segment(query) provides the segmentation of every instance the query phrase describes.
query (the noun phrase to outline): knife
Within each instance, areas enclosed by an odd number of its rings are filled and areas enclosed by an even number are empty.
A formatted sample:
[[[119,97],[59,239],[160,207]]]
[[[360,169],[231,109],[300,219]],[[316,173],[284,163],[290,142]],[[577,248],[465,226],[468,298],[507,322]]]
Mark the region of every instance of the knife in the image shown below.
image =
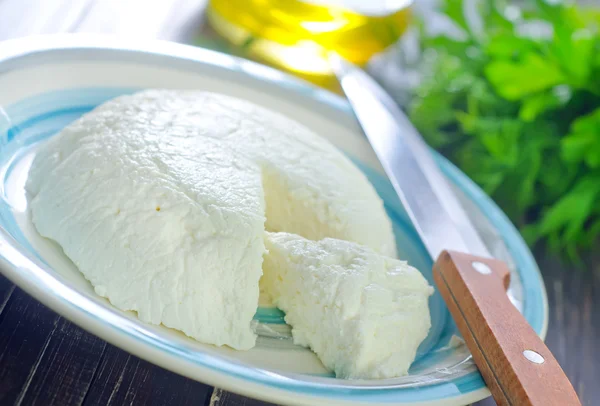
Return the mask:
[[[511,277],[507,265],[501,261],[493,259],[464,210],[435,163],[428,147],[418,132],[385,91],[367,73],[332,53],[329,62],[361,126],[429,253],[434,261],[433,274],[436,285],[444,299],[486,383],[498,405],[533,406],[568,406],[581,404],[571,384],[555,358],[510,300],[506,292]]]

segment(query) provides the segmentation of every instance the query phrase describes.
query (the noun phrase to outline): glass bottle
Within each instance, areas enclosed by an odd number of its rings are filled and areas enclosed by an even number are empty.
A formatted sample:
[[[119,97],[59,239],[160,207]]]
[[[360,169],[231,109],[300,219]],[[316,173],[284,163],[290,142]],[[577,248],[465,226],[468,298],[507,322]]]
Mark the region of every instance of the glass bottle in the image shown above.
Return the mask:
[[[234,44],[244,49],[244,54],[290,71],[318,82],[320,76],[330,76],[331,72],[325,57],[328,51],[335,51],[346,59],[359,65],[364,65],[371,57],[397,42],[409,23],[411,0],[210,0],[207,13],[210,24],[216,32]]]

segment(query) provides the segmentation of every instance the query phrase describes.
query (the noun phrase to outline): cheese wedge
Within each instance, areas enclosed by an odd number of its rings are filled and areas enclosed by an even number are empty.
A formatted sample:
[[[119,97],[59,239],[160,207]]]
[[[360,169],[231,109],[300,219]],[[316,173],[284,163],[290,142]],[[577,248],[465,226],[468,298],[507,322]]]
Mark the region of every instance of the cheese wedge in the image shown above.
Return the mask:
[[[315,242],[289,233],[266,233],[265,240],[267,251],[263,266],[263,285],[270,293],[276,305],[286,313],[285,321],[292,326],[292,332],[295,343],[312,349],[327,368],[333,370],[338,378],[359,379],[381,379],[406,375],[416,355],[418,346],[426,337],[431,325],[428,302],[433,289],[419,271],[402,261],[380,255],[371,249],[352,242],[328,238]]]

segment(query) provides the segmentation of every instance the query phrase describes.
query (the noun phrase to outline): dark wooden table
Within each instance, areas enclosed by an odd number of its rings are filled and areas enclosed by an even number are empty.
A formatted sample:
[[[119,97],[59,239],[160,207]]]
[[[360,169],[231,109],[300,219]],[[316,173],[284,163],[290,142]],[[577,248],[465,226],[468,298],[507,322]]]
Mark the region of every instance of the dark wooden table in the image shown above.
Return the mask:
[[[129,354],[88,333],[34,300],[0,275],[0,405],[123,405],[266,405],[266,403],[225,392],[172,373]],[[0,40],[27,35],[61,32],[96,32],[150,38],[190,41],[200,27],[205,0],[0,0]],[[543,273],[550,304],[550,323],[546,341],[572,382],[584,405],[600,405],[600,267],[599,254],[587,261],[583,271],[563,264],[555,257],[539,250],[536,256]],[[487,400],[477,405],[494,405],[493,400]],[[144,19],[136,18],[142,8]]]
[[[265,403],[220,391],[170,372],[139,359],[88,333],[42,305],[0,275],[0,404],[45,405],[119,405],[123,404],[146,405],[265,405]],[[598,405],[600,397],[600,266],[596,260],[594,269],[591,263],[584,272],[561,264],[555,257],[540,252],[537,257],[544,276],[550,304],[550,324],[546,341],[572,382],[584,405]],[[485,401],[482,405],[494,405],[493,401]]]

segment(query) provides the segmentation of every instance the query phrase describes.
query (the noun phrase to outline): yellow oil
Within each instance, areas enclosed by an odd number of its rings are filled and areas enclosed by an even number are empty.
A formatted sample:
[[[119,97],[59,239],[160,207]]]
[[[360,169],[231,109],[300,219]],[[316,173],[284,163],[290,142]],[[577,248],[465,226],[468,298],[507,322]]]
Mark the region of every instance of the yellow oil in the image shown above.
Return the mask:
[[[348,60],[363,66],[371,57],[397,42],[409,23],[411,0],[210,0],[207,14],[211,25],[215,31],[234,44],[245,49],[245,54],[292,71],[310,79],[332,75],[325,57],[329,51],[334,51]]]

